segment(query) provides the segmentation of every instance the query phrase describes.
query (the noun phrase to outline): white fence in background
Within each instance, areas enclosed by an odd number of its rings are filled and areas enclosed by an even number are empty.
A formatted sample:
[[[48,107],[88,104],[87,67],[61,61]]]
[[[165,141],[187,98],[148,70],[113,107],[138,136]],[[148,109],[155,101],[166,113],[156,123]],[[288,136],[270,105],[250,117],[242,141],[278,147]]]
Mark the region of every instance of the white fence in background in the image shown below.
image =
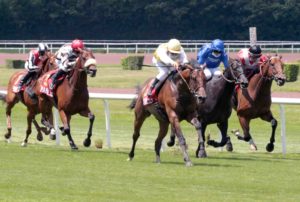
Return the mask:
[[[167,42],[166,41],[159,40],[96,40],[84,40],[87,47],[92,49],[94,52],[107,53],[152,53],[157,47],[161,43]],[[264,51],[268,52],[285,53],[300,53],[300,41],[257,41],[257,45],[260,45]],[[34,40],[0,40],[0,51],[3,52],[26,53],[33,48],[36,48],[38,43],[42,41]],[[181,40],[181,42],[187,53],[188,52],[197,52],[203,44],[211,42],[210,40]],[[225,40],[225,45],[227,52],[235,52],[245,47],[249,47],[250,41]],[[47,43],[53,52],[57,50],[64,44],[71,42],[64,40],[44,40],[43,42]]]
[[[105,113],[106,127],[106,140],[107,146],[108,148],[112,148],[111,141],[111,135],[110,114],[109,104],[108,100],[131,100],[136,97],[136,94],[122,94],[102,93],[89,93],[90,98],[93,99],[102,99],[103,101]],[[300,98],[282,98],[272,97],[272,103],[275,104],[279,104],[280,109],[281,131],[282,153],[286,155],[286,122],[284,105],[300,105]],[[55,108],[54,114],[54,118],[55,118],[54,122],[56,131],[57,131],[56,136],[56,144],[60,145],[60,134],[59,130],[58,121],[59,118],[57,110]],[[5,94],[6,94],[6,91],[0,91],[0,93]]]

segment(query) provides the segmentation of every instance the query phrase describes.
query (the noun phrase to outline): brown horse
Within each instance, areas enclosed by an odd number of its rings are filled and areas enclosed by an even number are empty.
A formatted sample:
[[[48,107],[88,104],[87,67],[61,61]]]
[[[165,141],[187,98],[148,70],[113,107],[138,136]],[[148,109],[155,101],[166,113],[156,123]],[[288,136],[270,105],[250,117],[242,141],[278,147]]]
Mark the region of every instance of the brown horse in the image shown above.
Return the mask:
[[[135,99],[130,107],[135,111],[134,131],[133,136],[133,142],[131,150],[129,154],[129,160],[134,159],[134,152],[136,143],[140,135],[140,130],[146,118],[153,114],[158,121],[160,129],[159,130],[158,136],[155,142],[156,162],[160,164],[160,152],[162,140],[166,135],[170,123],[179,141],[180,146],[182,150],[184,159],[186,166],[192,166],[192,163],[187,152],[187,145],[180,126],[180,121],[185,120],[192,124],[196,127],[199,137],[199,141],[203,143],[203,141],[200,131],[200,123],[197,118],[197,114],[196,107],[199,100],[204,100],[206,96],[205,89],[205,76],[203,70],[195,69],[190,65],[184,65],[181,70],[176,73],[171,74],[165,82],[158,94],[158,102],[148,105],[143,105],[143,98],[147,93],[147,88],[153,80],[148,80],[145,86],[139,94],[137,99]]]
[[[63,134],[67,135],[71,149],[78,149],[72,138],[70,130],[70,124],[71,116],[78,113],[82,116],[89,118],[90,122],[89,131],[88,129],[87,137],[84,142],[84,146],[88,147],[91,143],[92,129],[95,116],[90,110],[88,106],[89,99],[89,95],[87,87],[87,73],[93,78],[96,74],[96,61],[94,56],[92,52],[88,50],[82,50],[80,54],[75,63],[74,68],[70,73],[55,90],[53,97],[48,95],[44,93],[42,85],[45,83],[49,86],[49,82],[47,74],[39,80],[39,84],[37,89],[37,93],[39,98],[39,102],[43,116],[47,118],[52,114],[51,108],[48,106],[55,105],[59,112],[61,120],[63,124]]]
[[[36,86],[37,80],[40,76],[44,74],[48,71],[56,68],[55,60],[54,56],[50,52],[46,52],[45,56],[39,64],[40,70],[35,76],[35,77],[30,80],[28,85],[27,85],[18,92],[14,91],[18,82],[27,71],[25,70],[19,71],[13,74],[10,79],[8,84],[7,91],[7,95],[1,95],[1,98],[6,104],[7,132],[5,135],[6,141],[10,142],[12,128],[11,119],[11,112],[14,105],[20,101],[27,107],[27,125],[26,136],[21,146],[27,146],[28,138],[32,131],[31,126],[32,122],[33,122],[38,132],[37,137],[38,140],[41,141],[43,140],[42,132],[49,134],[51,129],[52,136],[55,131],[52,127],[49,131],[44,128],[40,127],[34,117],[41,112],[40,111],[37,101],[37,97],[32,92]],[[52,122],[52,118],[50,116],[51,120]]]
[[[237,89],[237,105],[233,106],[236,109],[240,124],[243,130],[243,136],[240,135],[238,131],[236,134],[238,139],[243,140],[250,143],[256,151],[257,148],[251,136],[249,131],[250,129],[249,125],[251,120],[256,118],[260,118],[265,121],[270,122],[272,127],[272,131],[270,139],[270,143],[267,144],[266,149],[268,152],[272,152],[274,148],[275,136],[275,132],[277,125],[277,121],[274,117],[270,109],[271,105],[271,91],[272,81],[275,80],[277,85],[281,86],[285,84],[284,66],[281,60],[281,56],[268,56],[268,58],[265,62],[260,65],[260,71],[251,78],[247,89]]]

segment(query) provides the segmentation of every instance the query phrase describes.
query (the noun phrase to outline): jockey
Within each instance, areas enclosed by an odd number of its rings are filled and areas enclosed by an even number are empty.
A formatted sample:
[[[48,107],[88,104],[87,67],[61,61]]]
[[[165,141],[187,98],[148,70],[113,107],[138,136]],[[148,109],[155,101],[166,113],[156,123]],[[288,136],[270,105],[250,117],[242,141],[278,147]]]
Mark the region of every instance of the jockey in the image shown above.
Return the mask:
[[[208,67],[204,69],[204,72],[207,80],[211,79],[214,75],[221,75],[221,72],[219,66],[222,61],[223,63],[225,68],[229,68],[228,57],[224,49],[224,45],[223,41],[219,39],[214,39],[210,44],[206,44],[201,47],[197,55],[197,60],[199,64],[203,67]]]
[[[58,65],[59,69],[52,77],[52,82],[49,87],[52,91],[58,79],[61,76],[66,74],[73,69],[74,66],[81,50],[84,49],[84,44],[82,40],[76,39],[74,40],[73,40],[71,44],[66,44],[64,45],[57,51],[56,56],[56,62]]]
[[[244,69],[245,74],[247,77],[248,78],[252,76],[254,74],[258,72],[259,72],[259,65],[267,60],[267,57],[263,55],[260,47],[256,45],[254,45],[249,48],[244,48],[239,51],[238,54],[238,58],[242,64]]]
[[[39,43],[38,46],[38,48],[30,51],[29,54],[28,60],[26,61],[24,66],[27,71],[28,71],[23,77],[20,81],[18,85],[18,90],[19,92],[23,85],[23,84],[27,82],[28,80],[29,79],[33,77],[36,73],[40,71],[40,67],[38,65],[41,61],[42,58],[49,49],[46,43]]]
[[[164,43],[158,46],[158,47],[154,53],[153,59],[152,60],[153,64],[158,68],[159,72],[154,81],[150,87],[148,92],[147,94],[149,98],[153,98],[157,92],[161,85],[167,77],[169,73],[170,72],[175,69],[178,70],[179,65],[183,64],[188,63],[188,60],[184,50],[181,45],[180,41],[176,39],[171,39],[167,42],[169,43]]]

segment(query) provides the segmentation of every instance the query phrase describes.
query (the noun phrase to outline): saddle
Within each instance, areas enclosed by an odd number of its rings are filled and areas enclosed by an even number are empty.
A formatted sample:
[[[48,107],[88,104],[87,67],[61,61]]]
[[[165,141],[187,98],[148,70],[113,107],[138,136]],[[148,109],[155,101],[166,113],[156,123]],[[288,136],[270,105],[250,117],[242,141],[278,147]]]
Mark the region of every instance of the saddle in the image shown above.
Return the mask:
[[[53,94],[58,85],[65,79],[66,75],[63,75],[58,78],[57,77],[57,82],[54,87],[53,90],[53,92],[49,87],[52,82],[52,76],[59,70],[57,69],[50,71],[43,75],[39,80],[39,81],[41,84],[40,92],[47,95],[51,97],[53,97]]]

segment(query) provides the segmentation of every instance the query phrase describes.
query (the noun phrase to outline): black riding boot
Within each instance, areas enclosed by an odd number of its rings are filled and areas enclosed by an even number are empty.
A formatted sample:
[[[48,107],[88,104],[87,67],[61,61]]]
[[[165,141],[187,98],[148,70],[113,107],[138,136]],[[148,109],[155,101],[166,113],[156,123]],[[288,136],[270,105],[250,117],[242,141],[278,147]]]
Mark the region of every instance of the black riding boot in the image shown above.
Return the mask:
[[[61,69],[59,69],[52,77],[52,82],[49,87],[52,91],[57,82],[57,79],[61,76],[67,73]]]
[[[159,81],[156,77],[149,89],[147,94],[149,98],[150,97],[153,96],[155,93],[152,94],[153,89],[154,89],[159,82],[160,80]]]
[[[22,79],[20,81],[18,85],[18,86],[19,91],[22,87],[28,80],[35,72],[30,72],[29,70],[26,75],[24,75]]]

